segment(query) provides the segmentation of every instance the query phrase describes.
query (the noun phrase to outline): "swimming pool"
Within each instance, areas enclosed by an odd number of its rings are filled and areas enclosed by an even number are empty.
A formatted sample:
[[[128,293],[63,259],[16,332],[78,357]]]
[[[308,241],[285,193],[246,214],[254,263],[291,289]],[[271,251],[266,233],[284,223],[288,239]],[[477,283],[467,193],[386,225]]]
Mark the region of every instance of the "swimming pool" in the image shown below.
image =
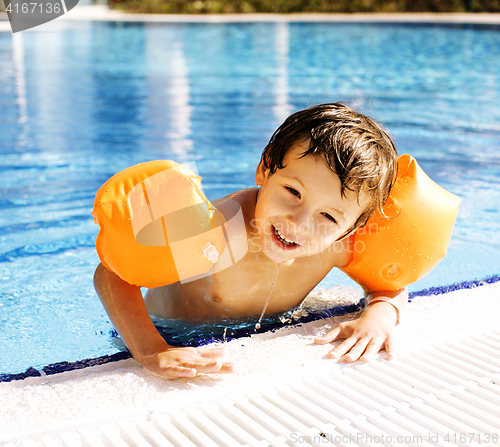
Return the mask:
[[[463,199],[449,254],[428,277],[411,287],[412,291],[495,277],[499,275],[500,241],[500,28],[495,26],[354,23],[318,23],[160,24],[79,22],[51,34],[37,30],[18,34],[0,33],[0,276],[2,283],[0,294],[0,374],[13,374],[59,362],[93,358],[123,351],[121,341],[111,335],[112,328],[92,287],[92,275],[98,260],[93,247],[97,230],[90,215],[95,191],[109,176],[126,167],[149,159],[170,158],[180,162],[196,161],[209,200],[254,185],[254,171],[261,152],[273,131],[290,112],[317,103],[342,100],[385,123],[395,138],[400,153],[413,154],[427,173],[440,184]],[[320,286],[351,285],[340,273],[331,273]]]

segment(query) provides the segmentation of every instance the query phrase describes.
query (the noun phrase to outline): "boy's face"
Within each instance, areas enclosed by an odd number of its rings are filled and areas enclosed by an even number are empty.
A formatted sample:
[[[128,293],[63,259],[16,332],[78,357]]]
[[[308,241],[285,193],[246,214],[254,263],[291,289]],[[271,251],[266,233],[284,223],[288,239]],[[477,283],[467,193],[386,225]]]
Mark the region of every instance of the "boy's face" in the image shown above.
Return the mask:
[[[297,142],[288,152],[284,161],[284,166],[269,177],[269,170],[265,169],[262,162],[258,166],[256,176],[257,185],[261,186],[256,204],[254,227],[258,230],[261,249],[265,255],[275,262],[280,263],[293,258],[310,256],[321,252],[350,230],[368,203],[368,194],[363,192],[358,196],[357,192],[346,190],[346,197],[341,197],[341,183],[339,177],[331,170],[322,156],[314,155],[298,158],[309,148],[309,140]]]

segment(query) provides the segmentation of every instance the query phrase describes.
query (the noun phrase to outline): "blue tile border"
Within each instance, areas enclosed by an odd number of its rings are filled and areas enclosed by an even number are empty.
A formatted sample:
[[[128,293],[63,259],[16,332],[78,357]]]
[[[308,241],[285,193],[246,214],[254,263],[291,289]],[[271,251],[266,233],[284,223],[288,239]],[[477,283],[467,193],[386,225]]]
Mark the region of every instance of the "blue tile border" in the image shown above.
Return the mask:
[[[131,358],[131,354],[127,351],[123,351],[114,354],[102,356],[97,358],[80,360],[75,362],[62,362],[44,366],[40,371],[32,367],[23,373],[13,374],[4,374],[0,375],[0,382],[8,382],[22,380],[31,377],[40,377],[46,375],[51,375],[73,370],[76,370],[126,359]],[[420,296],[428,296],[444,294],[450,292],[463,289],[471,289],[498,282],[500,282],[500,274],[480,280],[468,281],[450,285],[434,287],[410,293],[410,301],[414,298]],[[339,316],[354,312],[360,309],[362,305],[351,305],[343,307],[336,307],[318,312],[312,312],[305,316],[293,322],[293,324],[304,323],[335,316]],[[236,339],[258,333],[274,331],[282,327],[289,326],[290,324],[274,320],[267,323],[263,322],[262,327],[258,331],[254,329],[236,329],[231,332],[231,337],[227,337],[226,340]],[[216,341],[223,341],[216,338],[200,340],[199,345],[207,344]]]
[[[131,358],[131,354],[127,351],[126,351],[91,359],[80,360],[75,362],[62,362],[49,365],[44,367],[40,371],[32,367],[23,373],[13,374],[4,374],[0,375],[0,382],[8,382],[18,380],[23,380],[30,377],[40,377],[46,375],[52,375],[67,371],[82,369],[87,367],[94,366],[117,361],[129,358]]]
[[[459,283],[446,286],[431,287],[431,288],[420,291],[410,293],[410,302],[414,297],[421,296],[425,296],[438,295],[458,290],[465,289],[471,289],[482,286],[495,283],[500,281],[500,274],[480,280],[468,281]]]

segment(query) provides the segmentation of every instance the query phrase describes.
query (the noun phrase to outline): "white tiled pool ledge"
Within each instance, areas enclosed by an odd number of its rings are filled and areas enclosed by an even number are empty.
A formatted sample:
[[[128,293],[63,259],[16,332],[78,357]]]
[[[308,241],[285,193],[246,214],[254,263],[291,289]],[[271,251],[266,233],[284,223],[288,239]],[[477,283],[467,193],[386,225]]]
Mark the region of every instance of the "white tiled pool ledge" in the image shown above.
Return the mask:
[[[328,320],[309,323],[276,332],[235,340],[227,344],[230,359],[236,364],[237,370],[233,375],[206,375],[187,380],[167,381],[148,375],[133,359],[54,375],[0,384],[0,442],[30,431],[38,431],[64,425],[74,425],[90,420],[102,420],[138,412],[151,415],[155,411],[171,413],[201,402],[217,402],[221,399],[264,387],[274,388],[327,375],[334,381],[338,374],[348,373],[350,377],[356,377],[357,371],[365,371],[366,365],[354,365],[336,364],[324,356],[331,347],[312,345],[312,337],[336,322]],[[498,316],[500,312],[500,283],[469,289],[437,296],[416,298],[410,305],[406,319],[399,329],[401,359],[390,363],[380,359],[367,368],[397,368],[400,361],[406,364],[415,360],[425,372],[425,355],[418,354],[423,350],[433,349],[437,356],[429,364],[430,375],[435,373],[435,362],[439,363],[439,352],[452,342],[452,351],[457,353],[457,363],[464,362],[459,357],[466,354],[472,356],[477,346],[484,346],[483,354],[489,359],[488,335],[494,330],[493,337],[499,339]],[[490,373],[500,378],[500,366],[492,363],[488,367]],[[450,360],[448,352],[443,352],[445,362]],[[353,391],[357,380],[352,379]]]
[[[186,404],[175,409],[162,406],[109,417],[15,435],[6,440],[5,447],[42,446],[133,446],[221,447],[323,445],[373,447],[377,445],[422,446],[494,446],[499,438],[498,418],[500,413],[500,332],[493,330],[470,337],[465,337],[435,346],[415,348],[392,362],[374,362],[369,365],[325,369],[268,384],[258,384],[215,398]]]

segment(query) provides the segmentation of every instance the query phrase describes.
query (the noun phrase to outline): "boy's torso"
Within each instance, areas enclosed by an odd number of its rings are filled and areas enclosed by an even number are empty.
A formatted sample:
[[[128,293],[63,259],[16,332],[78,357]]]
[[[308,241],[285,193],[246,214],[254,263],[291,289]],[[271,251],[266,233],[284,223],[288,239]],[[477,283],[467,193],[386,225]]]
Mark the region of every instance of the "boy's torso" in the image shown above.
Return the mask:
[[[185,283],[179,283],[149,290],[146,296],[146,304],[149,312],[165,317],[189,320],[219,318],[227,318],[260,315],[271,290],[277,265],[259,250],[258,235],[252,232],[251,222],[253,218],[258,188],[239,191],[212,203],[217,207],[223,209],[225,200],[237,201],[241,206],[247,230],[248,252],[242,259],[230,267],[201,279]],[[280,264],[276,280],[266,313],[271,314],[285,311],[298,306],[312,289],[316,286],[333,267],[347,265],[350,261],[347,242],[337,242],[335,246],[314,256],[298,258]]]

